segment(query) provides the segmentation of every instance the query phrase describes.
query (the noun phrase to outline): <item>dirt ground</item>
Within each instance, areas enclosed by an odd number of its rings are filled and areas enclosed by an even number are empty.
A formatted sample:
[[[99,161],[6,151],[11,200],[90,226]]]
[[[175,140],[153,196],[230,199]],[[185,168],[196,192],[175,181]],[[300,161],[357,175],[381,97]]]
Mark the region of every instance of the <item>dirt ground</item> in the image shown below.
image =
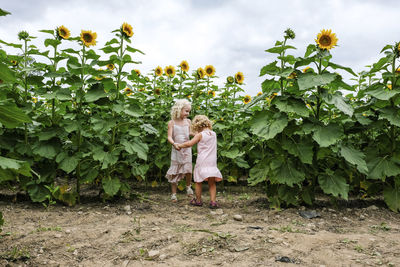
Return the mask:
[[[5,222],[0,238],[0,266],[217,266],[400,266],[400,214],[393,213],[378,202],[361,202],[355,205],[346,204],[335,207],[324,201],[313,207],[286,208],[279,211],[269,209],[264,194],[246,187],[217,188],[220,209],[212,210],[208,208],[208,194],[206,184],[204,190],[204,207],[196,207],[188,205],[188,200],[184,193],[178,193],[179,201],[171,204],[168,187],[139,193],[140,198],[105,202],[84,199],[82,204],[72,207],[56,204],[47,209],[40,205],[24,201],[11,202],[12,198],[3,196],[0,202],[0,206]],[[299,216],[302,211],[319,217],[309,219]]]

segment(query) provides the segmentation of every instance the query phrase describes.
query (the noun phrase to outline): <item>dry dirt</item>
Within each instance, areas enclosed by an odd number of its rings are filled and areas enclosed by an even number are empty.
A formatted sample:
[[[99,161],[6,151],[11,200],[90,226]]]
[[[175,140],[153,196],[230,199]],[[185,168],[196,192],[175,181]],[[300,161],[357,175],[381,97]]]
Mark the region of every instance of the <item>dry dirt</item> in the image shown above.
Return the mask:
[[[140,193],[141,198],[103,203],[97,200],[87,200],[73,208],[57,204],[46,209],[38,204],[33,204],[27,201],[11,202],[12,198],[3,196],[0,202],[0,206],[5,222],[0,238],[0,266],[202,266],[380,266],[400,266],[400,214],[394,213],[382,206],[380,202],[364,202],[352,205],[342,203],[337,207],[333,207],[327,202],[311,207],[289,208],[278,211],[269,209],[265,197],[262,193],[243,187],[218,189],[218,198],[221,208],[213,211],[208,208],[208,194],[206,184],[203,193],[205,205],[201,207],[190,206],[186,197],[183,193],[178,194],[179,202],[171,204],[167,187]],[[315,210],[320,217],[309,219],[303,218],[298,213],[302,211]]]

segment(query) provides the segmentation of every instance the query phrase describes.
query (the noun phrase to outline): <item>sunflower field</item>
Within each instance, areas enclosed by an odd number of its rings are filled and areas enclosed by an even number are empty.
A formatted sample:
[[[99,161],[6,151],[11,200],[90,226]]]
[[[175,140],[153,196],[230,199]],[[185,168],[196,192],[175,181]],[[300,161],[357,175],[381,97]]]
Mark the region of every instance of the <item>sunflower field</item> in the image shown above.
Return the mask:
[[[366,71],[355,73],[351,68],[335,64],[331,53],[338,41],[336,34],[328,30],[321,30],[313,44],[309,44],[303,57],[296,57],[290,54],[294,47],[289,44],[296,34],[290,29],[285,31],[283,39],[265,51],[276,56],[276,60],[265,65],[259,72],[265,79],[261,86],[262,90],[255,96],[243,95],[244,74],[240,72],[227,77],[223,86],[216,86],[216,69],[211,65],[191,70],[188,62],[184,60],[179,65],[157,66],[148,73],[143,73],[136,67],[135,54],[144,52],[132,46],[133,27],[125,22],[121,27],[113,31],[115,37],[99,48],[96,31],[82,30],[78,37],[72,37],[67,27],[61,25],[54,30],[40,30],[41,34],[47,36],[43,41],[46,50],[42,51],[30,43],[34,37],[24,30],[18,34],[20,43],[10,43],[0,39],[1,46],[19,49],[20,53],[11,55],[0,47],[0,188],[26,191],[32,201],[51,204],[57,201],[72,205],[80,201],[81,186],[93,186],[100,189],[102,198],[106,200],[116,196],[130,197],[133,184],[144,181],[155,186],[165,181],[164,176],[170,164],[170,146],[167,142],[167,125],[171,106],[176,99],[187,98],[192,102],[192,115],[207,114],[214,122],[213,130],[218,134],[218,165],[227,183],[237,183],[244,177],[249,186],[263,187],[271,207],[276,208],[289,205],[312,204],[317,194],[324,194],[334,199],[347,199],[351,195],[361,198],[381,196],[392,211],[400,211],[400,94],[399,43],[385,46],[382,51],[383,56]],[[339,72],[346,72],[352,75],[354,84],[345,82]]]

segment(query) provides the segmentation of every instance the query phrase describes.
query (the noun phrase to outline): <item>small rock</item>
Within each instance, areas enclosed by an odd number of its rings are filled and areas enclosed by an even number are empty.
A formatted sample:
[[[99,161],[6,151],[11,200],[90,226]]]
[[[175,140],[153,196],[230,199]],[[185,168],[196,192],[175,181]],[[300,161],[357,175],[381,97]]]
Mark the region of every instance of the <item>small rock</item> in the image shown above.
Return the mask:
[[[128,265],[130,261],[131,260],[125,260],[122,265],[122,267],[124,267],[128,266]]]
[[[127,206],[124,206],[123,210],[124,208],[124,211],[129,212],[131,211],[131,206],[129,205],[125,205]]]
[[[62,236],[62,235],[58,233],[56,234],[55,235],[56,238],[61,238]]]
[[[78,251],[79,250],[75,249],[72,254],[76,256],[77,254],[78,256]]]
[[[332,213],[335,213],[336,211],[336,210],[329,208],[328,211]]]
[[[148,256],[151,258],[153,258],[159,255],[160,253],[160,251],[158,250],[151,250],[148,252]]]
[[[78,211],[78,215],[79,213],[80,215],[84,213],[82,211]]]
[[[127,211],[126,213],[127,215],[131,215],[133,213],[131,211]]]
[[[365,216],[361,214],[359,217],[360,220],[365,220]]]
[[[165,254],[161,254],[159,257],[160,260],[165,260],[167,257],[167,255]]]
[[[41,254],[45,253],[44,252],[43,248],[40,248],[39,253]]]
[[[241,215],[237,214],[233,216],[233,219],[237,221],[242,221],[243,219],[243,217]]]
[[[379,208],[374,205],[372,205],[366,208],[368,210],[378,210]]]
[[[172,238],[171,234],[170,236],[169,234],[167,237],[168,240],[171,240]]]
[[[260,209],[255,209],[256,212],[260,212]]]
[[[269,218],[267,217],[266,216],[263,220],[264,222],[268,222]]]
[[[215,211],[217,215],[222,215],[224,213],[223,210],[224,209],[216,209]]]
[[[70,231],[72,230],[68,229],[64,231],[66,232],[64,233],[70,234],[72,232]]]
[[[343,217],[343,220],[349,222],[353,221],[352,220],[346,217]]]
[[[202,248],[201,252],[202,250],[202,253],[206,253],[207,252],[206,248]]]
[[[218,214],[214,211],[210,211],[210,214],[212,215],[216,215]]]

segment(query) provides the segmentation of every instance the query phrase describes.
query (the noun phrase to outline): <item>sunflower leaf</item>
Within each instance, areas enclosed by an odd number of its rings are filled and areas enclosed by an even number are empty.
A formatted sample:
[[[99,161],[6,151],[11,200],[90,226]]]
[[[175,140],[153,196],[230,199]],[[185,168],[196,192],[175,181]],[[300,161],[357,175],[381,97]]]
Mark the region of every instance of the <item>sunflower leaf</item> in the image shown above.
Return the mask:
[[[265,140],[271,139],[275,137],[278,133],[282,132],[287,125],[288,121],[286,114],[279,112],[272,116],[268,111],[261,111],[254,116],[250,123],[251,131],[255,134],[261,137],[265,138]]]
[[[388,100],[399,93],[399,91],[385,89],[385,87],[383,84],[379,84],[379,83],[371,86],[366,89],[366,93],[380,100]]]
[[[310,73],[307,73],[299,75],[298,80],[299,89],[301,90],[305,90],[310,88],[314,88],[316,86],[320,86],[328,84],[335,80],[337,74],[329,73],[318,74]]]
[[[337,142],[342,137],[343,133],[343,128],[340,126],[336,124],[330,124],[326,126],[316,126],[313,135],[313,139],[322,147],[327,147]]]
[[[349,189],[349,185],[346,183],[346,179],[343,177],[331,171],[327,170],[326,174],[321,175],[318,177],[318,181],[324,193],[328,194],[332,194],[332,195],[337,197],[340,195],[342,198],[347,200],[348,196]]]
[[[128,45],[126,46],[126,50],[132,53],[138,52],[144,55],[145,55],[145,53],[138,49],[132,47]]]
[[[275,53],[279,54],[288,49],[297,49],[296,47],[288,45],[284,46],[281,46],[275,47],[265,50],[267,52],[271,53]]]
[[[357,76],[356,72],[355,74],[354,72],[351,68],[342,66],[341,65],[330,62],[329,62],[328,66],[332,67],[334,69],[342,69],[353,75],[353,76]]]
[[[387,107],[385,108],[380,110],[379,119],[385,119],[389,121],[390,123],[391,124],[400,127],[400,112],[399,110],[392,107]]]
[[[0,8],[0,16],[4,16],[12,14],[11,13]]]

